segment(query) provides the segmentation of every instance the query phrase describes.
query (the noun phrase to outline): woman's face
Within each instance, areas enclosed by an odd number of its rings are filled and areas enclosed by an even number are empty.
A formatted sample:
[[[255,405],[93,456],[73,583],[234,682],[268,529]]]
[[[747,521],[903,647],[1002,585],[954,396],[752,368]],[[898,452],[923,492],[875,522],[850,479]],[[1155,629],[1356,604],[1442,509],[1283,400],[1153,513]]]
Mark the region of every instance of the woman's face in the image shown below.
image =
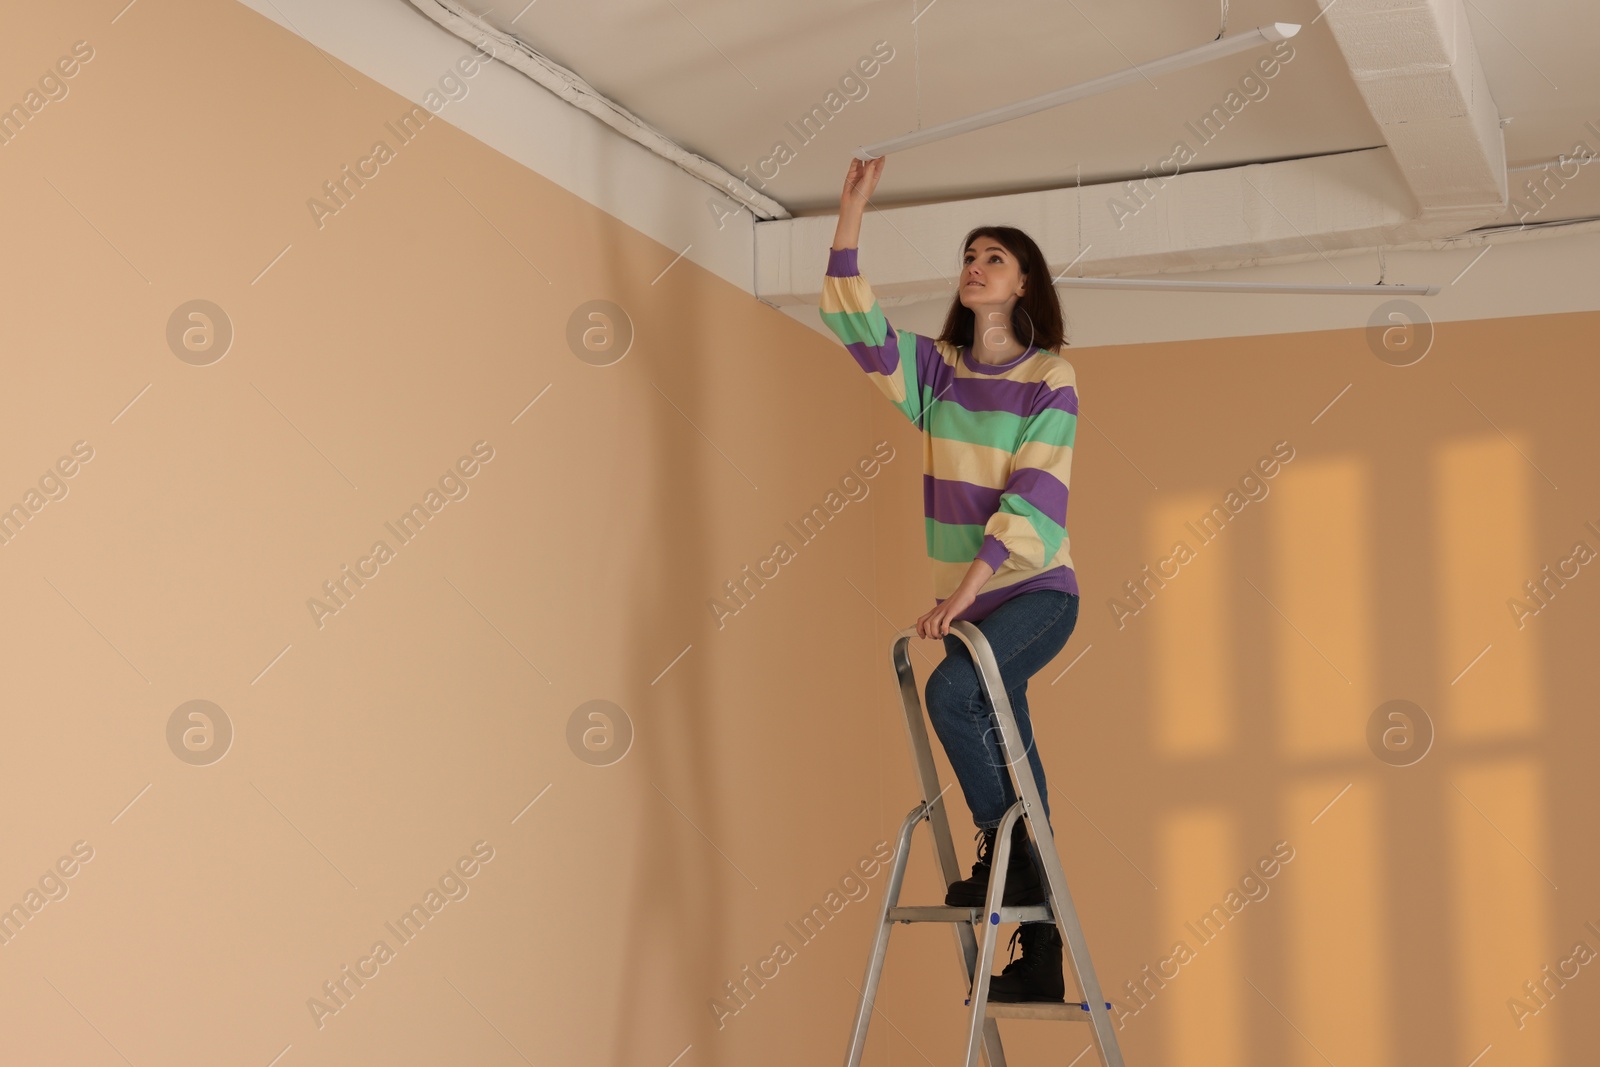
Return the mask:
[[[1016,257],[993,237],[981,236],[974,239],[963,255],[963,267],[960,278],[959,298],[962,304],[975,312],[997,310],[1009,315],[1013,303],[1025,288],[1025,280]]]

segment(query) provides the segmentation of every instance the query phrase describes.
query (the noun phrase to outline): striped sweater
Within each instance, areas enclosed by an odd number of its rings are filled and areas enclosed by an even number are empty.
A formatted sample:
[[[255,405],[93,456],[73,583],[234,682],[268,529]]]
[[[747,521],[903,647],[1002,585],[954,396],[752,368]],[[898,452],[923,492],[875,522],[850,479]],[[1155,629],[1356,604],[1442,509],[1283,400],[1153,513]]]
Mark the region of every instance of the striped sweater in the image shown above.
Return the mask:
[[[1069,480],[1078,409],[1074,368],[1056,353],[1034,347],[1009,363],[989,366],[976,360],[970,348],[890,327],[857,263],[858,249],[831,249],[820,302],[821,317],[879,389],[923,432],[925,528],[937,604],[953,594],[976,558],[995,568],[971,605],[955,618],[978,622],[1012,597],[1043,588],[1078,594],[1066,524]]]

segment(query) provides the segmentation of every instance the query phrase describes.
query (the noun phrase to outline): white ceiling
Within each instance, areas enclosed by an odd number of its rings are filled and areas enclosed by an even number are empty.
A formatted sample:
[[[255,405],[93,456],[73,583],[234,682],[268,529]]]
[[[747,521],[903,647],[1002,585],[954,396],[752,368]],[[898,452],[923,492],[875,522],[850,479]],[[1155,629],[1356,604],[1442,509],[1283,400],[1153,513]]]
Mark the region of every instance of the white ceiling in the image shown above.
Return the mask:
[[[1296,39],[1314,42],[1330,20],[1352,54],[1333,78],[1342,100],[1352,91],[1377,116],[1394,144],[1334,155],[1185,174],[1123,231],[1096,217],[1109,189],[1086,170],[1081,197],[1066,179],[1062,189],[869,211],[863,227],[874,283],[903,329],[938,330],[948,295],[912,303],[888,289],[940,289],[941,247],[951,252],[968,223],[1004,221],[1022,225],[1041,239],[1053,264],[1082,277],[1198,272],[1220,280],[1318,283],[1425,282],[1442,288],[1421,303],[1432,322],[1600,311],[1600,220],[1541,228],[1545,220],[1600,215],[1592,166],[1532,226],[1438,238],[1477,225],[1495,209],[1502,114],[1511,166],[1568,151],[1579,137],[1600,145],[1600,135],[1584,128],[1600,98],[1579,50],[1595,38],[1592,14],[1563,18],[1556,7],[1508,18],[1497,0],[1429,0],[1436,9],[1467,11],[1462,38],[1446,18],[1390,33],[1382,21],[1427,13],[1403,0],[1338,0],[1328,14]],[[715,219],[706,181],[579,108],[508,57],[469,74],[471,89],[441,112],[443,120],[658,243],[658,253],[636,267],[652,277],[682,258],[830,337],[804,290],[822,277],[838,178],[854,142],[901,133],[913,118],[820,144],[783,169],[786,188],[822,157],[815,217],[758,221],[747,211]],[[442,76],[471,55],[462,34],[440,25],[422,0],[237,0],[263,19],[315,46],[291,52],[283,76],[336,79],[330,55],[414,103],[437,109]],[[1303,297],[1072,289],[1064,291],[1075,346],[1097,347],[1367,327],[1383,296]],[[530,43],[573,65],[680,138],[736,170],[744,161],[695,139],[720,129],[692,107],[649,111],[656,92],[634,92],[522,27],[536,12],[586,22],[571,0],[537,0],[516,25]],[[1305,125],[1264,107],[1242,114],[1213,146],[1238,161],[1231,138]],[[650,88],[638,65],[658,63],[637,40],[650,34],[612,32],[609,49],[628,85]],[[974,0],[936,0],[920,21],[927,92],[929,19],[972,13]],[[890,170],[881,196],[908,198],[896,182],[942,178],[942,167]],[[1465,215],[1419,212],[1428,201],[1446,208],[1460,187],[1471,193]],[[874,85],[870,106],[887,102],[899,55]],[[1281,15],[1256,11],[1242,20],[1234,9],[1229,35]],[[669,0],[711,32],[701,0]],[[790,277],[777,287],[757,284],[757,274],[786,266]],[[1117,66],[1109,61],[1091,71],[1062,70],[1062,85]],[[1169,41],[1134,53],[1141,61],[1173,50]],[[1423,62],[1428,37],[1449,68]],[[586,24],[568,39],[606,39],[602,31]],[[1061,115],[1114,101],[1108,96],[1062,108]],[[850,58],[871,47],[870,40],[835,53]],[[636,272],[625,269],[603,284],[625,285]],[[787,9],[771,4],[772,17],[794,26]],[[761,71],[752,71],[766,96],[776,89]],[[995,91],[981,103],[1010,102],[1014,95]],[[702,62],[695,76],[723,78]],[[701,38],[697,57],[716,54]],[[925,125],[950,117],[926,111]],[[1119,93],[1156,95],[1135,85]],[[516,13],[506,1],[500,25]],[[1482,101],[1499,99],[1490,116]]]
[[[1222,31],[1222,8],[1173,0],[1128,4],[1042,0],[817,0],[804,4],[758,0],[500,0],[457,0],[458,5],[566,67],[683,146],[736,173],[768,157],[779,139],[797,151],[763,190],[798,216],[835,211],[843,171],[855,146],[1058,88],[1205,43]],[[875,200],[881,205],[916,203],[1138,178],[1170,154],[1175,140],[1198,141],[1186,128],[1251,70],[1264,48],[957,138],[893,155]],[[1589,53],[1600,36],[1600,6],[1589,1],[1467,0],[1463,8],[1504,128],[1508,167],[1552,159],[1583,140],[1598,148],[1600,125],[1600,68]],[[1385,141],[1315,0],[1244,0],[1227,8],[1228,36],[1268,22],[1301,22],[1294,58],[1186,170],[1192,172],[1380,147]],[[878,41],[888,41],[894,56],[808,145],[784,124],[809,112]],[[1600,183],[1589,168],[1539,215],[1540,222],[1600,215]],[[1532,174],[1511,174],[1513,197]]]

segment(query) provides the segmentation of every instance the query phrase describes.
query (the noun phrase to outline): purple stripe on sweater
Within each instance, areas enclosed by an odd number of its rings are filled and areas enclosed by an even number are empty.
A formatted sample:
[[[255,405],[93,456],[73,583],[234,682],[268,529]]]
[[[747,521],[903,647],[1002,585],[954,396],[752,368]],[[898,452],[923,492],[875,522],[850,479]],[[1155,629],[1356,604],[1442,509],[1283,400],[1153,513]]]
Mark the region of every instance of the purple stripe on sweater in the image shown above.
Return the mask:
[[[1074,386],[1066,386],[1049,391],[1038,410],[1059,409],[1077,416],[1079,410],[1077,393]]]
[[[971,605],[958,615],[956,619],[979,622],[1007,601],[1017,596],[1042,589],[1054,589],[1078,595],[1080,591],[1074,569],[1063,565],[1042,572],[1037,575],[1002,589],[980,593]],[[941,603],[948,598],[936,598],[936,604]]]
[[[1069,495],[1069,490],[1057,477],[1047,471],[1031,467],[1024,467],[1015,469],[1004,491],[1021,496],[1058,524],[1064,527]]]
[[[914,339],[919,383],[936,397],[949,385],[950,369],[938,352],[933,338],[920,334],[913,334]]]
[[[899,351],[896,337],[891,327],[885,338],[884,344],[880,346],[864,342],[851,342],[845,346],[862,370],[888,374],[896,373],[899,367]]]
[[[956,403],[968,411],[1002,411],[1024,417],[1031,410],[1041,387],[1038,383],[1018,382],[1002,378],[980,377],[963,375],[956,378],[949,388],[940,394],[938,400]]]
[[[1007,492],[1021,496],[1064,528],[1070,490],[1053,475],[1037,468],[1025,467],[1015,470],[1003,490],[957,480],[938,479],[928,474],[923,475],[925,515],[941,523],[956,525],[985,525],[998,510],[1002,493]]]
[[[924,491],[925,515],[939,522],[954,525],[983,525],[997,510],[1001,490],[958,480],[943,480],[924,474]]]
[[[886,324],[886,332],[883,344],[876,346],[866,342],[852,342],[844,346],[863,370],[890,375],[901,374],[899,336],[892,325]],[[936,394],[942,391],[947,398],[952,390],[943,388],[948,384],[944,371],[946,367],[938,353],[931,338],[912,333],[919,382],[924,388]],[[914,408],[920,405],[921,397],[908,397]]]
[[[846,277],[859,274],[858,263],[858,248],[836,249],[830,248],[830,254],[826,271],[826,276],[839,277]]]
[[[1042,382],[1023,382],[1000,378],[964,376],[957,378],[948,390],[941,392],[938,399],[956,403],[969,411],[1005,411],[1023,418],[1042,410],[1056,408],[1076,415],[1078,408],[1075,388],[1068,386],[1052,390]]]
[[[986,534],[981,546],[974,559],[981,560],[988,564],[992,569],[997,571],[1011,555],[1010,551],[999,538],[991,534]]]

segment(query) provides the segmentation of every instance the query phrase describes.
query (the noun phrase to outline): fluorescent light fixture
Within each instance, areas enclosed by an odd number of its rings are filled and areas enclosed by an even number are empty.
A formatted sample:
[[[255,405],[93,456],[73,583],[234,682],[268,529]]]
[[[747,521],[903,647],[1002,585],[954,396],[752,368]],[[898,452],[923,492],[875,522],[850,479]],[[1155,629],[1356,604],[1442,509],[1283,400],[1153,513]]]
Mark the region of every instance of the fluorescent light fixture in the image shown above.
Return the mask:
[[[1299,24],[1271,23],[1242,34],[1216,40],[1176,54],[1012,104],[1000,107],[858,148],[854,156],[864,161],[1025,116],[1129,84],[1152,75],[1164,74],[1294,36],[1301,28]]]
[[[1249,293],[1331,295],[1386,295],[1403,294],[1429,296],[1439,294],[1438,286],[1390,284],[1353,285],[1206,281],[1189,281],[1157,279],[1074,277],[1056,279],[1053,285],[1085,288],[1133,290],[1179,290]]]
[[[1563,155],[1553,159],[1538,163],[1509,168],[1506,173],[1512,173],[1530,170],[1543,169],[1553,164],[1564,166],[1569,163],[1584,165],[1600,161],[1600,157],[1591,156],[1573,157]]]

